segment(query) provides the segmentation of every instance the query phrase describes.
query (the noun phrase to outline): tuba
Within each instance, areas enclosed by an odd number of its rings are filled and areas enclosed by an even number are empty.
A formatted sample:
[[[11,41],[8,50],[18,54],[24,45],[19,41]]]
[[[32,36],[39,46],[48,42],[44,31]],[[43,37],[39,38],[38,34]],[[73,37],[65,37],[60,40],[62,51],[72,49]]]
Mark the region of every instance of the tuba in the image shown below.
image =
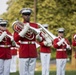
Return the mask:
[[[17,20],[17,21],[16,21],[12,24],[12,27],[15,32],[19,33],[24,28],[24,23],[21,22]],[[30,27],[29,30],[27,32],[24,37],[30,40],[34,39],[34,34],[33,34],[33,30]],[[30,26],[31,27],[31,26]]]

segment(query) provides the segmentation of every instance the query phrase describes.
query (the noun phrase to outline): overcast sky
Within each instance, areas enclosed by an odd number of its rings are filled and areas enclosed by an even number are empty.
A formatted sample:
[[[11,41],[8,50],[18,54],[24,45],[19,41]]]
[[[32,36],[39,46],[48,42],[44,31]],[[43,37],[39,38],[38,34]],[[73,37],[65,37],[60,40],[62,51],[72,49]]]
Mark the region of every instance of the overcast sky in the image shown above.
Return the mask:
[[[0,0],[0,15],[5,12],[6,12],[6,10],[8,6],[6,3],[8,0]]]

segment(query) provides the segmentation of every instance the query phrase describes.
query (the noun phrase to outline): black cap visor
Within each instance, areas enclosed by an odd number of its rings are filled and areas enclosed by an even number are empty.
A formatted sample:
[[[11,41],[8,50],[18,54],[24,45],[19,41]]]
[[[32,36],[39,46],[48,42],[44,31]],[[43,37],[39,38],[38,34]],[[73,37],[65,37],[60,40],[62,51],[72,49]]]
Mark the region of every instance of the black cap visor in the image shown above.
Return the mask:
[[[5,27],[6,27],[6,24],[0,24],[0,26]]]
[[[60,33],[64,33],[64,31],[57,31]]]
[[[22,13],[22,15],[31,15],[31,13],[29,12],[25,13]]]

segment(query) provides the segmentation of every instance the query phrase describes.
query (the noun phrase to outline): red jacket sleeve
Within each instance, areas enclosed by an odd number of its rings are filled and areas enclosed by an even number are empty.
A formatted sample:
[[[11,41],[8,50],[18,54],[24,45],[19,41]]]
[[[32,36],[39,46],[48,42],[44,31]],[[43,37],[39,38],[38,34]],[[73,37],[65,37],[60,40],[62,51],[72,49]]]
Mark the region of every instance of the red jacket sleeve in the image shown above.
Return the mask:
[[[72,43],[73,44],[71,45],[76,46],[76,42],[73,38]]]
[[[53,44],[54,48],[58,48],[60,46],[57,45],[58,39],[54,39]]]
[[[21,38],[16,31],[15,33],[14,31],[14,39],[17,43]]]

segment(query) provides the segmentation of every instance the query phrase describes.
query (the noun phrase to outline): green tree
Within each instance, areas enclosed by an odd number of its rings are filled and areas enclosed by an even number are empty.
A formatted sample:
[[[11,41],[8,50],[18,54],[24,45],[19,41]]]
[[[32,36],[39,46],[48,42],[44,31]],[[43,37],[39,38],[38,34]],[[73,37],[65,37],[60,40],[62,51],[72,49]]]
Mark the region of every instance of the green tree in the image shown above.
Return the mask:
[[[65,29],[65,34],[66,34],[65,36],[69,38],[70,41],[71,39],[71,35],[76,32],[76,28],[75,26],[76,20],[75,22],[76,16],[76,11],[75,13],[76,9],[76,5],[75,7],[76,3],[75,0],[37,0],[37,7],[36,7],[37,9],[36,14],[37,12],[36,18],[37,16],[37,22],[41,23],[42,24],[46,23],[49,24],[49,30],[56,35],[57,35],[57,31],[56,33],[57,28],[62,27],[66,28]],[[31,17],[32,15],[31,20],[32,21],[34,21],[34,0],[8,0],[7,5],[8,3],[8,6],[7,13],[5,13],[1,16],[4,18],[8,20],[9,22],[9,27],[10,29],[11,25],[13,22],[14,21],[17,19],[21,20],[22,21],[20,13],[19,14],[20,9],[25,8],[31,8],[33,11]]]

